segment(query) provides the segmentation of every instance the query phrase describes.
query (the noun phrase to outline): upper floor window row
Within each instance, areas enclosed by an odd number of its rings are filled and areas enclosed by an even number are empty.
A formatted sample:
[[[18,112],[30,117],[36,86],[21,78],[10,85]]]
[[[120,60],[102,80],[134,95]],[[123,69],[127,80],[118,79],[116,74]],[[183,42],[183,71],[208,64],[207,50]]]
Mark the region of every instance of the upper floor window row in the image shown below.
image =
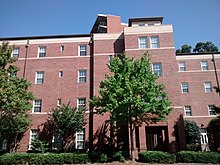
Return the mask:
[[[201,70],[205,71],[208,70],[209,70],[208,63],[208,61],[202,61],[200,62]],[[185,61],[182,61],[178,62],[179,71],[186,71],[186,62]]]
[[[151,48],[159,48],[160,47],[159,36],[153,36],[149,37],[150,45],[148,43],[148,37],[146,36],[142,37],[139,37],[139,49],[145,49],[150,47]]]

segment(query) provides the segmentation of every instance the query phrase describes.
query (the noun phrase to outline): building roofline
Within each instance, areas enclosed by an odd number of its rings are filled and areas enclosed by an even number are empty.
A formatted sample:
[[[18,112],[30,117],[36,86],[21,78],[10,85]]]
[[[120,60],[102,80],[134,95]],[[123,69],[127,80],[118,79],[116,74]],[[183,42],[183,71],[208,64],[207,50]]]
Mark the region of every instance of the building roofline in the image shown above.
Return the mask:
[[[46,39],[61,38],[67,38],[82,37],[91,37],[91,34],[69,34],[67,35],[56,35],[40,36],[32,36],[16,37],[8,37],[0,38],[0,41],[7,40],[5,41],[12,40],[18,40],[33,39]]]
[[[129,26],[131,26],[131,22],[135,22],[148,21],[160,21],[162,24],[163,18],[164,17],[143,17],[139,18],[130,18],[129,21]]]
[[[176,53],[176,56],[181,56],[194,55],[203,55],[216,54],[220,54],[220,52],[198,52],[196,53]]]

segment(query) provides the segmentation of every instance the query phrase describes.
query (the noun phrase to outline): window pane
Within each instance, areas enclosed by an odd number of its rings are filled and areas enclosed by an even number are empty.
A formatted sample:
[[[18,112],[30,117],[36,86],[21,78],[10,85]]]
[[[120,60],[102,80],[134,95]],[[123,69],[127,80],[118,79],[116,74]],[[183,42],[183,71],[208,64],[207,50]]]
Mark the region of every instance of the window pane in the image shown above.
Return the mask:
[[[86,45],[80,45],[80,56],[86,56]]]
[[[44,72],[40,71],[41,72],[36,72],[36,84],[43,84],[44,80]]]
[[[42,102],[42,100],[40,99],[36,100],[34,102],[34,112],[41,112]]]
[[[191,106],[186,106],[184,107],[185,115],[186,116],[192,116]]]
[[[180,62],[178,63],[179,67],[179,71],[186,71],[186,69],[185,62]]]
[[[148,48],[148,44],[147,37],[140,37],[139,40],[139,48],[142,49]]]
[[[162,76],[162,68],[161,63],[154,63],[153,66],[153,73],[158,76]]]
[[[155,37],[151,37],[151,48],[159,48],[159,37],[157,36],[153,36]]]
[[[208,82],[204,83],[205,92],[210,93],[208,92],[212,92],[212,86],[211,82]]]
[[[189,91],[188,87],[188,83],[183,83],[181,84],[182,92],[183,93],[188,93]]]
[[[19,56],[19,53],[20,49],[18,48],[14,48],[12,52],[12,56],[16,58],[20,57]]]
[[[85,83],[86,81],[86,70],[79,70],[78,75],[78,79],[79,83]]]
[[[206,61],[201,61],[201,69],[204,70],[208,70],[208,62]]]

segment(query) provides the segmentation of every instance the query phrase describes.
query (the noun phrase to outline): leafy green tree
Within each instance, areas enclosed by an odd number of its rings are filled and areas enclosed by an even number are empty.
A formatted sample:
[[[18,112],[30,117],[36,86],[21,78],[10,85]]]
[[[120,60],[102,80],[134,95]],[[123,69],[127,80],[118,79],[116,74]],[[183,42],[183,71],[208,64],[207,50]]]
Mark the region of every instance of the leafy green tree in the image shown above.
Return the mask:
[[[178,49],[177,48],[176,53],[191,53],[191,51],[192,47],[190,45],[184,44],[186,45],[182,45],[181,48],[182,49]]]
[[[193,121],[184,120],[184,126],[185,130],[186,142],[188,144],[193,144],[200,143],[200,133],[199,128],[195,122]]]
[[[193,50],[193,52],[218,52],[218,47],[216,46],[211,42],[199,42],[199,44],[198,42]]]
[[[218,116],[214,118],[210,121],[209,122],[207,129],[207,130],[209,134],[209,141],[214,150],[218,150],[219,152],[220,148],[220,116]]]
[[[96,96],[90,101],[91,105],[96,107],[98,113],[101,114],[109,111],[111,115],[110,118],[112,122],[120,122],[129,123],[130,130],[130,134],[131,154],[132,161],[134,161],[134,147],[133,136],[134,128],[141,125],[143,122],[148,124],[163,119],[168,115],[171,110],[170,106],[170,102],[167,97],[164,91],[164,85],[156,83],[157,76],[152,73],[150,69],[150,61],[149,56],[145,54],[139,59],[135,60],[126,56],[124,53],[121,57],[116,57],[112,60],[108,66],[113,75],[111,76],[106,75],[106,79],[101,82],[99,92],[100,96]]]
[[[31,122],[28,116],[28,112],[31,108],[30,101],[34,98],[31,92],[27,91],[30,84],[28,81],[23,78],[19,78],[15,76],[19,69],[12,63],[16,60],[10,56],[12,51],[9,47],[7,43],[3,43],[0,47],[0,141],[6,140],[8,144],[8,150],[13,151],[17,149],[20,140],[23,134],[28,128]]]
[[[62,140],[62,145],[65,150],[66,148],[66,144],[68,141],[68,139],[78,131],[82,130],[83,126],[85,126],[86,122],[85,121],[85,111],[82,109],[72,108],[69,104],[67,105],[63,105],[60,107],[53,108],[51,113],[47,114],[49,115],[48,119],[48,123],[53,130],[53,132],[60,136]]]

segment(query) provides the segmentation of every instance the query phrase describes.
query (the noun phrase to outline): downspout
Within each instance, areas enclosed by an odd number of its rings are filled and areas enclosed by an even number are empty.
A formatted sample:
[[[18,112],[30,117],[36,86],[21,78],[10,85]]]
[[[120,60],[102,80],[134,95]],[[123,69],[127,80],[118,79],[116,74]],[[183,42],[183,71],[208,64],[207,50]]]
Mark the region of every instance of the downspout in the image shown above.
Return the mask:
[[[90,46],[90,99],[92,99],[94,95],[94,41],[93,34],[91,34],[91,39],[89,44]],[[89,106],[89,152],[92,152],[93,150],[93,122],[94,124],[93,119],[93,107],[91,106]]]
[[[27,59],[28,51],[29,43],[29,39],[27,39],[27,44],[25,46],[26,51],[25,55],[25,59],[23,73],[23,79],[25,76],[26,71]]]

